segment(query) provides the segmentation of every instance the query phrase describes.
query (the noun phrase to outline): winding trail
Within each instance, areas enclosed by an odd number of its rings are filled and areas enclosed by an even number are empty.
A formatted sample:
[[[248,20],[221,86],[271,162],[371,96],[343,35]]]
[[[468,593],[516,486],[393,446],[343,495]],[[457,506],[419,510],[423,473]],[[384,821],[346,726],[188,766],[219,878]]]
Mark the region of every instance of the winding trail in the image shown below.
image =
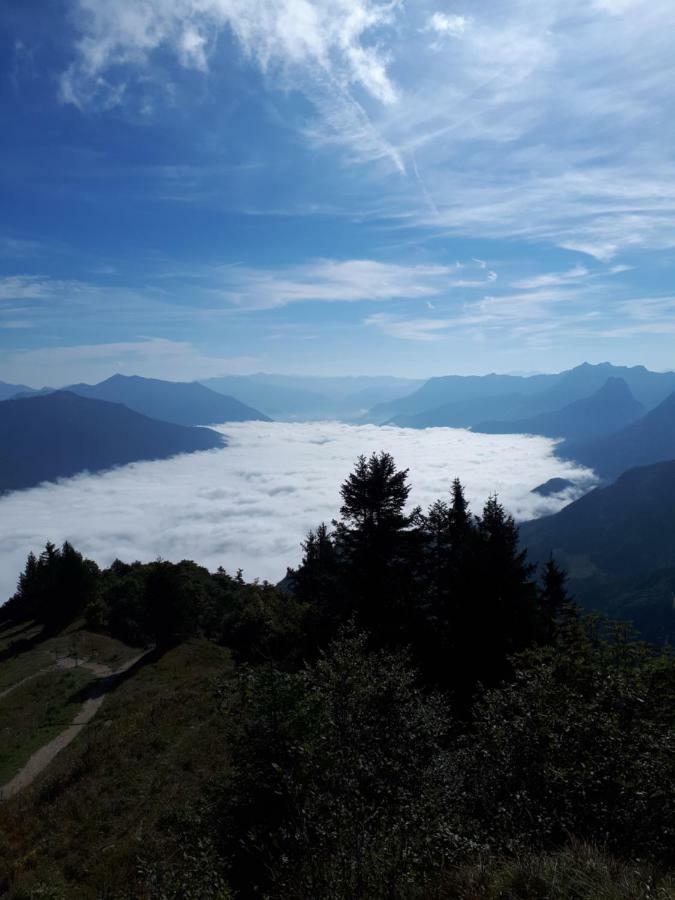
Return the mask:
[[[62,657],[56,661],[55,666],[67,669],[78,667],[87,669],[97,676],[97,680],[89,690],[89,695],[80,708],[72,722],[60,734],[37,750],[15,776],[0,789],[0,801],[6,800],[14,796],[34,781],[47,767],[59,752],[71,743],[84,727],[98,712],[107,694],[114,686],[118,678],[132,667],[151,651],[145,651],[114,670],[103,664],[76,659],[72,657]],[[51,666],[37,672],[13,686],[0,697],[5,695],[24,683],[52,668]]]

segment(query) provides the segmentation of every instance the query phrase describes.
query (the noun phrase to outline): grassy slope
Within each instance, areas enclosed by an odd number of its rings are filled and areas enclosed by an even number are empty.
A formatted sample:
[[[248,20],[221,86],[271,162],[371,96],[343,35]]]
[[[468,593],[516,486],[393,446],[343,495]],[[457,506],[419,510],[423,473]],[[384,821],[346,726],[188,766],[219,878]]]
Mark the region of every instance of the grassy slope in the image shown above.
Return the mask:
[[[10,780],[28,760],[32,754],[70,725],[84,701],[87,688],[95,678],[88,672],[80,668],[69,670],[57,670],[43,673],[25,683],[0,700],[0,786]]]
[[[213,689],[217,678],[232,670],[228,652],[206,641],[194,641],[179,647],[137,669],[114,690],[95,719],[72,744],[63,751],[33,786],[0,808],[0,896],[28,898],[39,885],[50,885],[51,896],[104,897],[110,889],[133,880],[136,856],[153,836],[157,821],[171,809],[179,808],[198,794],[203,784],[226,764],[220,739],[220,716]]]
[[[26,625],[0,628],[0,693],[16,685],[22,680],[54,665],[56,658],[70,656],[105,664],[114,668],[138,653],[137,649],[131,648],[107,636],[86,631],[80,622],[76,622],[59,634],[45,639],[41,634],[41,628],[30,623]]]
[[[160,820],[172,810],[180,810],[227,766],[220,716],[214,690],[217,680],[234,672],[228,651],[205,641],[191,641],[134,670],[107,698],[97,717],[54,761],[51,767],[24,793],[0,807],[0,897],[16,900],[71,900],[114,900],[145,897],[143,890],[133,891],[137,856],[161,839]],[[487,859],[447,871],[433,893],[440,900],[668,900],[675,895],[673,879],[638,864],[620,864],[589,848],[577,847],[556,854],[527,856],[511,860]],[[106,638],[81,632],[78,640],[110,664],[114,653],[130,656],[136,652]],[[59,639],[66,642],[72,638],[68,633]],[[119,894],[121,884],[130,892]]]

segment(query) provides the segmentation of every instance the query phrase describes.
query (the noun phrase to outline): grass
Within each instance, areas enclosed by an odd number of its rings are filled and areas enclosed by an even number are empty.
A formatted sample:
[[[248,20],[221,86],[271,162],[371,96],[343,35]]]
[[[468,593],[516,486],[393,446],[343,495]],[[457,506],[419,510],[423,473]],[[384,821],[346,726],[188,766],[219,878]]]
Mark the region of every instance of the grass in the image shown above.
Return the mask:
[[[15,898],[36,896],[39,885],[63,885],[63,896],[84,900],[111,896],[118,885],[133,882],[137,857],[161,830],[160,822],[169,810],[183,809],[228,764],[221,736],[221,718],[214,692],[215,680],[232,669],[228,651],[205,641],[191,641],[140,667],[120,684],[106,699],[98,715],[32,786],[0,807],[0,896]]]
[[[12,693],[0,700],[0,785],[10,780],[21,768],[34,752],[57,735],[72,722],[83,701],[83,691],[92,681],[92,675],[81,668],[66,671],[58,670],[41,674],[15,689]]]
[[[50,664],[52,660],[47,652],[34,644],[41,632],[41,627],[29,622],[25,625],[0,628],[0,693],[12,687],[24,679],[33,675]]]
[[[87,631],[82,627],[82,623],[75,623],[57,636],[42,638],[41,627],[31,622],[24,625],[0,628],[0,694],[20,682],[53,665],[58,657],[70,656],[102,663],[116,668],[139,651],[107,636]]]
[[[594,848],[581,844],[577,844],[555,853],[524,855],[513,859],[486,858],[473,865],[462,867],[446,874],[441,888],[435,896],[442,900],[671,900],[675,895],[675,878],[670,874],[662,872],[646,863],[619,861]]]
[[[97,716],[29,788],[0,807],[0,896],[9,900],[147,900],[148,895],[136,880],[138,857],[167,846],[163,822],[168,813],[185,811],[228,766],[221,716],[214,690],[217,680],[234,672],[228,651],[204,640],[193,640],[138,666],[109,694]],[[438,882],[409,897],[440,900],[671,900],[675,895],[674,878],[645,863],[618,861],[593,848],[575,844],[558,852],[505,857],[479,857],[444,873]],[[12,710],[14,726],[30,737],[40,703],[45,704],[45,683],[56,675],[38,676],[0,703],[0,722]],[[45,643],[51,650],[66,646],[70,640],[79,641],[79,653],[112,665],[137,653],[133,649],[77,628]],[[58,699],[67,695],[56,690],[50,712],[56,722]],[[61,671],[58,678],[77,677],[77,670]],[[160,867],[171,858],[160,856]],[[1,733],[3,751],[7,736]]]

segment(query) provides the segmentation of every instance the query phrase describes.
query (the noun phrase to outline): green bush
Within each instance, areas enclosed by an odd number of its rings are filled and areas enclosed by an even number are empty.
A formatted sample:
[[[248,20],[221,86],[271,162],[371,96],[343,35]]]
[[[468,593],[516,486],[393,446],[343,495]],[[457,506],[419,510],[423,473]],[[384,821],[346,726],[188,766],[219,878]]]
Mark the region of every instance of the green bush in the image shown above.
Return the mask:
[[[229,714],[234,776],[226,788],[221,814],[222,840],[232,853],[232,883],[245,896],[255,896],[257,891],[284,898],[401,897],[412,884],[423,884],[444,861],[455,856],[464,844],[446,818],[455,777],[442,745],[451,727],[445,706],[438,696],[424,696],[403,656],[381,652],[368,654],[363,634],[345,632],[317,662],[296,675],[270,670],[248,670],[240,679],[239,692]]]
[[[474,728],[464,740],[456,762],[463,775],[466,818],[473,821],[494,847],[505,850],[538,849],[562,846],[572,838],[585,840],[628,857],[649,857],[671,863],[675,858],[675,739],[672,724],[675,671],[672,656],[658,653],[630,640],[628,635],[620,632],[607,641],[572,624],[568,633],[555,647],[539,650],[520,659],[513,683],[488,693],[475,709]]]

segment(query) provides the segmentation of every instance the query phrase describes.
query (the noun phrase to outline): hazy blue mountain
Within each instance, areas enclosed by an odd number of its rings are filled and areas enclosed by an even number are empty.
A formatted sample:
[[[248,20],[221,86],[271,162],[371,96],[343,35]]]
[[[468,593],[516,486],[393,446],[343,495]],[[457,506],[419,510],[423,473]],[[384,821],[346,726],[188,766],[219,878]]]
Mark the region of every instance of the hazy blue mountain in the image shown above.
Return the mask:
[[[662,637],[664,627],[669,635],[673,634],[672,598],[675,586],[675,460],[629,470],[610,486],[595,489],[556,514],[520,525],[521,540],[533,560],[544,562],[552,552],[568,571],[574,593],[589,605],[602,607],[612,615],[628,615],[647,635]]]
[[[118,374],[96,385],[78,384],[68,386],[65,390],[93,399],[104,400],[115,403],[122,403],[132,410],[163,421],[184,425],[202,425],[217,424],[229,421],[269,420],[268,416],[232,397],[220,394],[197,382],[173,382]]]
[[[634,397],[625,380],[611,376],[597,392],[588,397],[574,401],[561,409],[522,419],[478,423],[473,429],[478,432],[498,434],[532,434],[574,440],[595,438],[613,433],[633,422],[645,413],[645,407]]]
[[[413,415],[399,414],[386,423],[405,427],[418,428],[441,427],[470,428],[482,431],[482,425],[488,421],[492,425],[503,420],[507,423],[522,416],[531,416],[533,409],[538,409],[537,396],[531,397],[521,394],[506,394],[502,395],[493,395],[452,402],[437,408]]]
[[[31,487],[42,482],[70,476],[83,471],[95,472],[136,461],[166,458],[178,454],[218,448],[226,444],[222,434],[206,428],[194,428],[158,421],[133,411],[123,405],[81,397],[71,392],[57,391],[44,395],[0,401],[0,492]]]
[[[657,407],[626,427],[608,436],[586,441],[569,441],[559,447],[558,452],[563,457],[573,459],[591,468],[604,478],[614,478],[631,468],[675,459],[675,392]]]
[[[654,373],[642,367],[622,367],[604,363],[596,365],[585,363],[563,373],[552,375],[519,376],[515,375],[451,376],[431,379],[411,394],[372,408],[363,419],[381,424],[388,422],[408,427],[474,427],[485,421],[506,421],[531,417],[553,411],[590,396],[602,388],[609,378],[616,377],[625,381],[636,400],[650,410],[675,390],[675,373]]]
[[[562,376],[556,375],[538,375],[529,377],[492,374],[483,376],[464,376],[454,375],[431,378],[416,390],[404,396],[373,406],[363,419],[379,424],[390,422],[402,424],[400,417],[426,415],[436,420],[433,424],[446,424],[438,421],[442,407],[451,407],[454,412],[454,404],[461,404],[468,415],[478,401],[489,398],[492,403],[494,398],[508,396],[512,398],[539,392],[550,386]],[[421,423],[414,427],[430,427]]]
[[[276,384],[261,380],[256,376],[222,376],[224,377],[207,379],[202,383],[213,391],[233,396],[241,401],[258,409],[274,419],[296,419],[321,415],[328,404],[327,398],[319,393],[283,384]]]
[[[302,420],[334,418],[352,421],[358,418],[373,404],[399,396],[420,385],[421,381],[384,376],[355,376],[333,377],[296,376],[259,373],[247,376],[229,376],[207,379],[201,382],[212,390],[230,394],[266,413],[275,419]]]
[[[584,363],[561,374],[558,380],[537,396],[536,403],[540,408],[534,410],[532,414],[559,409],[570,403],[590,396],[602,388],[609,378],[620,378],[627,384],[634,397],[648,410],[654,408],[675,390],[675,372],[660,373],[648,370],[643,366],[630,367],[613,365],[609,363],[592,364]]]
[[[27,386],[12,384],[0,381],[0,402],[21,393],[29,393],[33,390]]]

